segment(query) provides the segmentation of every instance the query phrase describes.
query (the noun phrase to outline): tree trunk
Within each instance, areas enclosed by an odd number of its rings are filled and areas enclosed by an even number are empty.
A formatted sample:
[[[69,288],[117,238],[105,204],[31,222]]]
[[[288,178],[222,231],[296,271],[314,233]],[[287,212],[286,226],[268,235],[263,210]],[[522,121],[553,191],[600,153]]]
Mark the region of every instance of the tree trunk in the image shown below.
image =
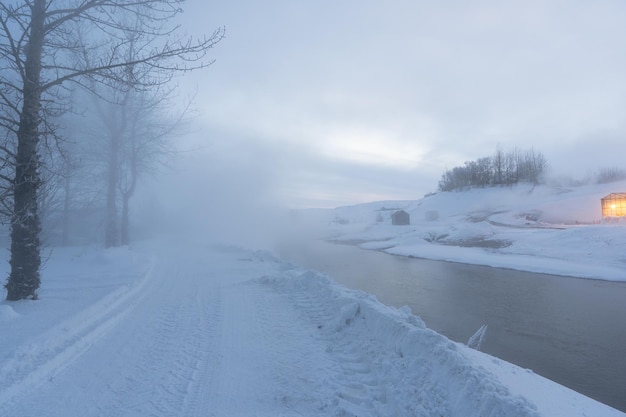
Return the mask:
[[[136,155],[136,150],[133,149],[133,155],[131,159],[131,176],[130,185],[123,193],[122,221],[121,234],[121,245],[129,245],[130,241],[129,236],[129,204],[130,200],[134,194],[136,187],[138,172],[138,163]]]
[[[40,285],[40,243],[39,236],[41,228],[38,207],[37,192],[40,182],[38,149],[41,100],[41,87],[40,83],[41,63],[44,33],[45,7],[45,0],[34,0],[31,6],[32,16],[23,77],[23,104],[17,136],[18,142],[16,160],[14,185],[14,205],[11,226],[11,257],[10,262],[11,270],[7,284],[7,300],[35,299]]]
[[[70,221],[71,199],[71,168],[67,168],[64,180],[64,199],[63,208],[62,231],[62,245],[65,246],[69,245],[70,237]]]
[[[129,240],[129,202],[131,195],[125,193],[123,196],[122,212],[121,233],[121,245],[129,245],[130,241]]]
[[[129,236],[129,203],[135,191],[138,178],[138,174],[139,166],[137,144],[136,145],[137,137],[136,127],[134,123],[130,139],[131,144],[130,169],[130,181],[127,187],[122,193],[123,201],[122,218],[121,241],[121,245],[129,245],[130,241]]]
[[[119,149],[118,140],[115,134],[110,138],[111,144],[109,158],[106,210],[105,219],[105,247],[108,248],[118,246],[118,242],[117,195],[118,176],[119,162]]]

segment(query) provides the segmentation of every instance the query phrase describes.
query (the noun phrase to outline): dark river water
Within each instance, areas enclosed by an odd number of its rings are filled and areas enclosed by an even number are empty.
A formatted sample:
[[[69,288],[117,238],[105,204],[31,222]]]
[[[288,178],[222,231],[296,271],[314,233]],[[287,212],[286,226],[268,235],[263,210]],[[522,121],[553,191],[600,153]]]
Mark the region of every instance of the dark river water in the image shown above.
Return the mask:
[[[407,305],[431,328],[455,341],[465,343],[484,324],[488,325],[482,351],[533,371],[581,393],[620,410],[626,411],[626,283],[580,279],[463,264],[393,256],[380,252],[362,250],[354,246],[317,241],[281,249],[281,256],[303,266],[324,272],[346,286],[373,294],[384,304],[400,307]]]

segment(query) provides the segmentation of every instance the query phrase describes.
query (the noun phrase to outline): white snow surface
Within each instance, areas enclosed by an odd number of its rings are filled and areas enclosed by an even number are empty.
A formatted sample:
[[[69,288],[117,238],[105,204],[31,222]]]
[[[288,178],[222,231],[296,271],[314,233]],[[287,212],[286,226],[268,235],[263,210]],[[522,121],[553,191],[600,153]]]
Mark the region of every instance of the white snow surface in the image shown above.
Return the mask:
[[[391,254],[465,263],[576,277],[617,281],[626,281],[626,218],[602,219],[600,199],[613,192],[626,192],[626,180],[607,184],[571,187],[521,185],[506,187],[475,189],[459,192],[439,192],[414,201],[384,201],[345,207],[329,210],[304,212],[304,216],[317,221],[319,235],[333,240],[357,242],[364,249],[380,250]],[[410,213],[410,225],[392,226],[390,217],[397,208]]]
[[[0,302],[0,415],[4,417],[89,416],[489,416],[610,417],[625,414],[528,371],[452,341],[431,330],[407,308],[396,309],[382,305],[371,295],[342,287],[327,276],[280,261],[268,253],[180,240],[158,240],[111,250],[80,248],[53,250],[45,267],[39,301]]]

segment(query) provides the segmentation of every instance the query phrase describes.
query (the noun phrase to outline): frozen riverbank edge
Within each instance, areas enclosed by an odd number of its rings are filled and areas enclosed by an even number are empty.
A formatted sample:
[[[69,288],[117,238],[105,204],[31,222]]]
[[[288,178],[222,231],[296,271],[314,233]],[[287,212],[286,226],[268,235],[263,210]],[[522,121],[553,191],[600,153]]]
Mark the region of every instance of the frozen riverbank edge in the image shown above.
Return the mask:
[[[512,269],[523,271],[601,280],[626,281],[626,219],[601,219],[600,199],[615,190],[626,190],[626,181],[616,183],[566,188],[560,187],[521,185],[510,188],[491,188],[435,193],[415,201],[382,201],[331,209],[302,211],[295,225],[297,233],[313,235],[317,238],[339,242],[356,243],[363,249],[383,251],[395,255]],[[391,225],[391,214],[402,209],[410,215],[410,225]]]
[[[408,308],[397,309],[380,304],[372,295],[342,287],[330,277],[286,263],[266,253],[211,246],[150,243],[131,250],[92,251],[63,249],[50,259],[39,302],[0,303],[0,322],[6,330],[0,349],[0,409],[12,416],[67,416],[81,410],[83,416],[102,415],[103,410],[129,416],[150,415],[165,416],[177,411],[185,415],[329,416],[624,416],[625,414],[526,370],[451,341],[426,327]]]

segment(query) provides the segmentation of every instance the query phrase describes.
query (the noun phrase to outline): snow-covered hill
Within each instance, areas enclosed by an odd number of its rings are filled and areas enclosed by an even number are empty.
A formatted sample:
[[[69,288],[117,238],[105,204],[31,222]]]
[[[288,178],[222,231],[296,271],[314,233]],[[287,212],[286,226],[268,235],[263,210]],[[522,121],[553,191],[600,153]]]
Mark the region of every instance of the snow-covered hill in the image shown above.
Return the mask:
[[[455,192],[436,193],[414,201],[377,202],[323,211],[304,212],[303,217],[315,218],[319,235],[337,240],[358,242],[362,248],[382,250],[392,254],[420,257],[588,278],[626,281],[626,221],[602,222],[600,199],[610,193],[626,191],[626,181],[607,184],[566,188],[560,187],[521,185],[510,188],[489,188]],[[392,227],[390,217],[396,209],[403,209],[411,215],[411,225]]]

